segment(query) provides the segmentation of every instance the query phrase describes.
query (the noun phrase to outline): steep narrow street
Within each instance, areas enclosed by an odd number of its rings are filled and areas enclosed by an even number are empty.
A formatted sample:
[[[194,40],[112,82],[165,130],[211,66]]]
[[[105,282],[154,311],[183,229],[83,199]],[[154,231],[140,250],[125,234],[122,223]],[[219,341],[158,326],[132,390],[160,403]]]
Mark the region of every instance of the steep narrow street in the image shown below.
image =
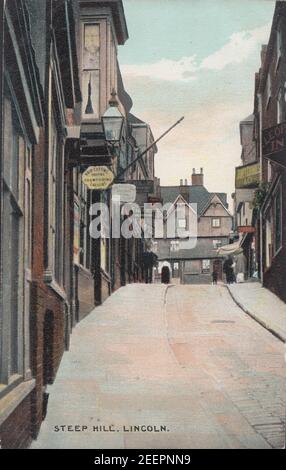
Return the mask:
[[[285,393],[284,344],[242,311],[234,302],[225,286],[174,286],[133,284],[120,289],[77,326],[72,335],[71,348],[64,356],[54,385],[49,388],[50,395],[47,418],[43,423],[38,440],[32,444],[32,448],[130,448],[280,448],[284,445]]]

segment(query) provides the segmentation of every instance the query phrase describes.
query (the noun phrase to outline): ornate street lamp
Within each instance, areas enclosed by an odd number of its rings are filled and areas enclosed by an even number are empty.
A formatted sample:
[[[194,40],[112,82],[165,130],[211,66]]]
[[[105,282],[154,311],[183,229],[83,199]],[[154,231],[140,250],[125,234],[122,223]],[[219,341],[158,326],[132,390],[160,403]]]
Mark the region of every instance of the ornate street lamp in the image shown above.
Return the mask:
[[[112,97],[109,102],[109,107],[106,111],[102,117],[102,122],[106,141],[111,144],[114,145],[120,142],[122,134],[123,125],[124,117],[119,110],[118,107],[119,104],[116,97],[117,95],[114,89],[111,94]]]

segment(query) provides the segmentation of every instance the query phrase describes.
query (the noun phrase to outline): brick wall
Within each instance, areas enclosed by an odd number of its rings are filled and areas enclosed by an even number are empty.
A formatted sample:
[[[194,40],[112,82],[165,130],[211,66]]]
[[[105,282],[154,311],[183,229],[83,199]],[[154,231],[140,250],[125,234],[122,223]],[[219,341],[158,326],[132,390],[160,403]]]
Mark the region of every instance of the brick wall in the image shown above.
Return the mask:
[[[9,417],[2,425],[0,429],[1,449],[23,449],[29,447],[32,439],[31,436],[31,393],[13,412]]]
[[[33,437],[37,437],[42,420],[43,408],[44,367],[48,367],[48,383],[53,383],[64,351],[64,335],[65,321],[64,303],[62,299],[52,292],[49,287],[41,284],[33,283],[32,287],[31,318],[31,343],[32,373],[36,380],[36,387],[32,395],[32,433]],[[44,326],[47,313],[52,315],[53,328],[51,333],[48,337],[44,338]],[[49,357],[43,358],[47,351],[50,352]]]
[[[273,257],[272,262],[270,267],[264,271],[263,282],[264,280],[264,286],[271,290],[271,291],[277,295],[286,302],[286,291],[285,287],[286,271],[286,218],[285,210],[286,204],[286,175],[284,170],[279,170],[282,178],[282,206],[283,210],[282,221],[282,249]],[[275,236],[274,229],[272,236]]]

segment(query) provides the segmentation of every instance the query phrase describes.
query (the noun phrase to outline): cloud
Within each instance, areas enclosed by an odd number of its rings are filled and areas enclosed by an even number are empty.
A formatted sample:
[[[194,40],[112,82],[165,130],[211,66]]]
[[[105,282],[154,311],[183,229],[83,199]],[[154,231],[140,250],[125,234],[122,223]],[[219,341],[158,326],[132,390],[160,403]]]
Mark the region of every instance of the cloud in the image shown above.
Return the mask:
[[[201,69],[221,70],[230,64],[237,64],[242,62],[252,55],[252,53],[256,52],[258,47],[265,42],[268,42],[268,38],[270,30],[271,22],[252,30],[233,33],[230,37],[228,42],[220,49],[203,60],[200,66]]]
[[[197,70],[195,55],[188,57],[184,57],[177,61],[173,60],[165,59],[164,58],[159,61],[155,63],[148,63],[136,65],[121,65],[121,70],[124,77],[133,78],[142,77],[146,77],[159,80],[170,81],[188,81],[194,79],[193,73]]]
[[[231,64],[238,64],[248,59],[253,53],[257,53],[260,45],[268,41],[271,23],[267,23],[260,27],[250,30],[233,33],[226,44],[218,50],[198,63],[195,55],[187,57],[183,57],[177,61],[163,58],[159,61],[154,63],[136,64],[129,64],[121,65],[122,75],[127,79],[142,77],[154,80],[188,82],[197,78],[197,72],[204,69],[221,71],[227,66]]]

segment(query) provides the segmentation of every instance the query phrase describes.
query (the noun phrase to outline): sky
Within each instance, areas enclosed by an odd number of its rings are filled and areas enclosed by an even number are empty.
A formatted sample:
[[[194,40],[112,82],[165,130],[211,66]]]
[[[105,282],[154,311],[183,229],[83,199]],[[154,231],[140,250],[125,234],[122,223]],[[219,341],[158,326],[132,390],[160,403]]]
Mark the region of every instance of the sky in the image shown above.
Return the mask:
[[[209,191],[227,192],[229,201],[234,190],[234,168],[240,164],[241,149],[239,131],[239,122],[253,112],[254,73],[259,70],[261,45],[268,43],[275,2],[270,0],[123,0],[129,35],[129,39],[124,46],[119,46],[119,61],[125,87],[133,101],[132,113],[150,125],[155,139],[181,117],[185,120],[158,144],[158,152],[155,158],[156,176],[161,177],[161,185],[178,185],[181,178],[190,180],[193,168],[199,169],[203,166],[205,185]]]

